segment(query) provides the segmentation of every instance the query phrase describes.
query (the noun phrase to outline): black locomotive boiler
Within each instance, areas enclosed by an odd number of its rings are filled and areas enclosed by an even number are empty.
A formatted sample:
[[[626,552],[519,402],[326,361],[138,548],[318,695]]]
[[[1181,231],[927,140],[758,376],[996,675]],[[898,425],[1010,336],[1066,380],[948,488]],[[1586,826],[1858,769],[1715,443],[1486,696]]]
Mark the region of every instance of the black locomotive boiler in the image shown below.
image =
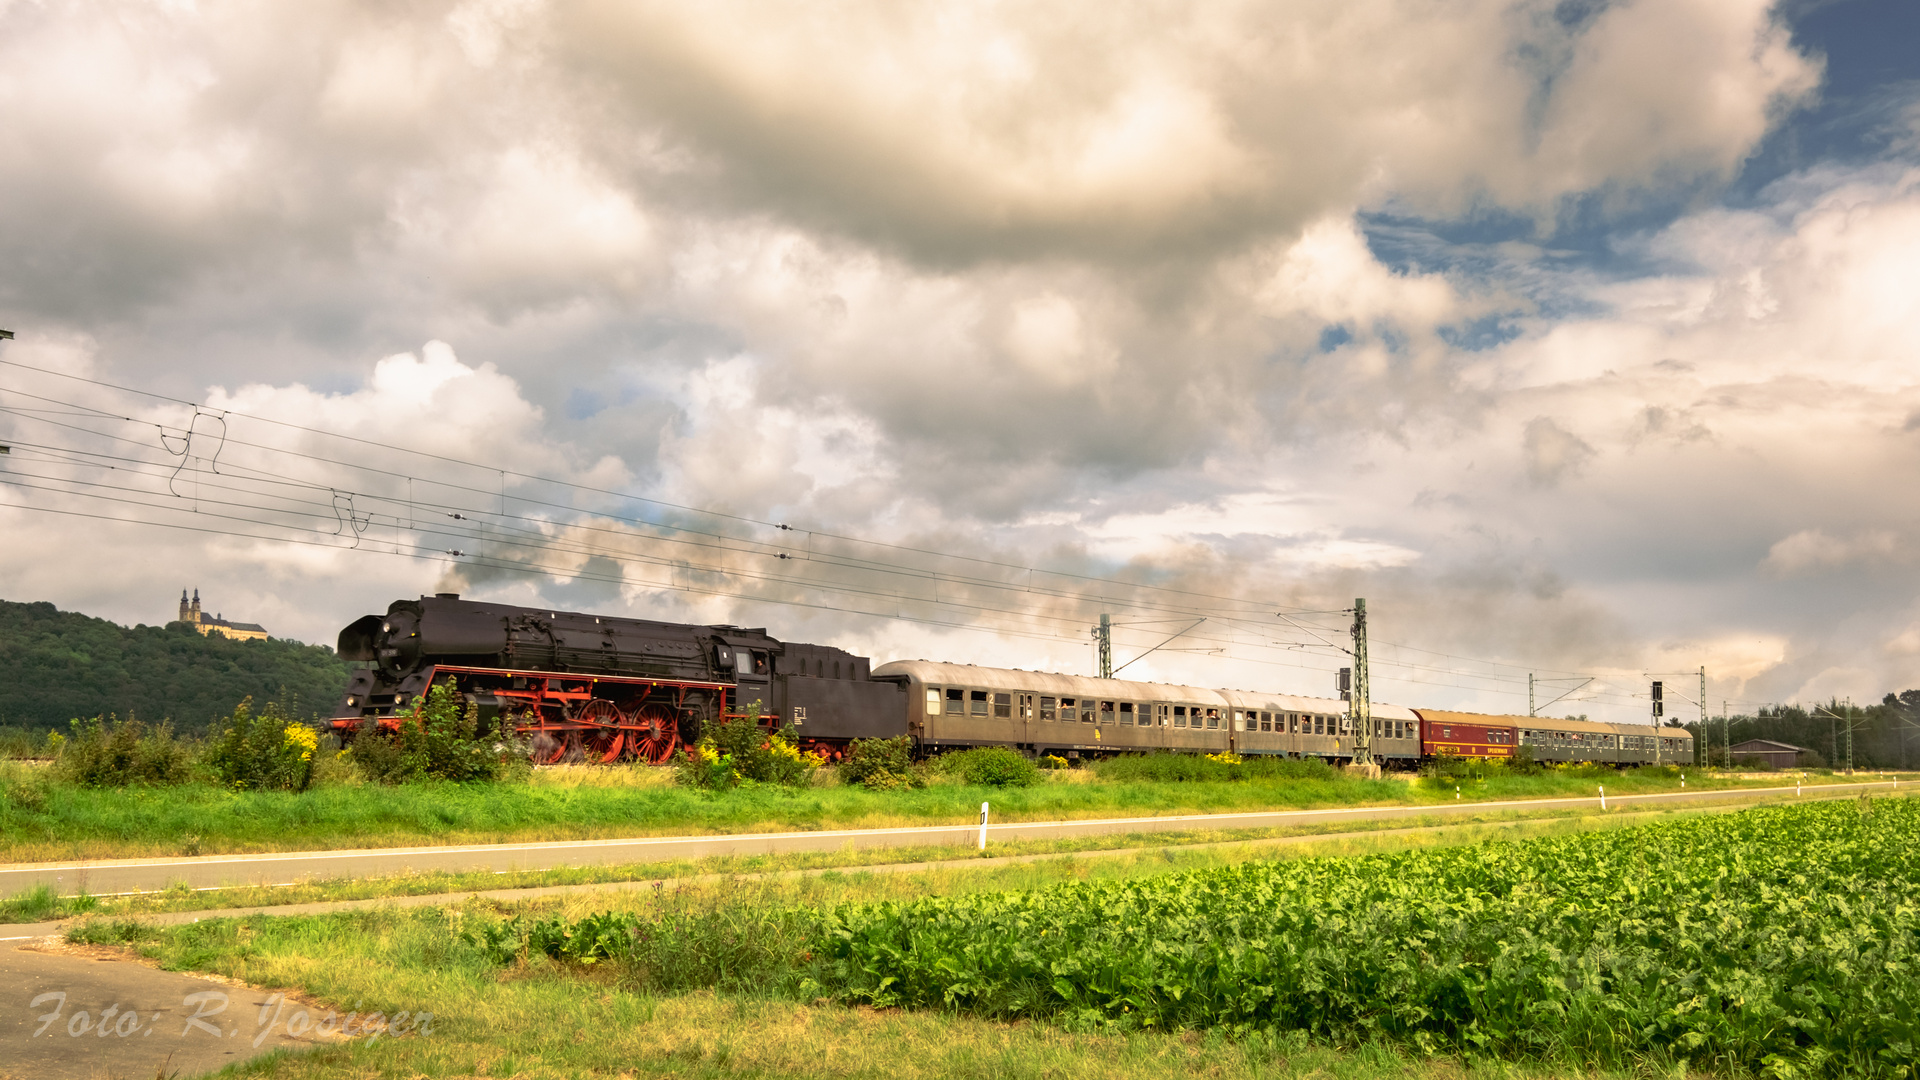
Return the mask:
[[[444,594],[394,602],[384,615],[367,615],[342,630],[337,643],[340,657],[368,665],[355,671],[332,725],[348,738],[367,722],[392,727],[431,685],[450,681],[465,701],[478,707],[482,730],[510,730],[532,743],[537,760],[548,762],[641,760],[660,764],[699,737],[702,726],[721,716],[738,716],[758,702],[757,720],[792,720],[805,746],[833,757],[853,738],[893,736],[904,730],[904,689],[895,683],[871,681],[869,659],[832,647],[779,641],[760,629],[691,625],[474,602]]]

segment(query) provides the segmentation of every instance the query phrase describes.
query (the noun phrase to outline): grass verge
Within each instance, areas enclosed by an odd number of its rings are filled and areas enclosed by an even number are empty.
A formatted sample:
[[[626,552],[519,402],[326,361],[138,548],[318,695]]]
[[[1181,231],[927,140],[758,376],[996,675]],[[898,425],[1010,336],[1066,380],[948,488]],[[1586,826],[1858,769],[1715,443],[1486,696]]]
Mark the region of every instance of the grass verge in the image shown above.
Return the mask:
[[[503,904],[533,899],[542,889],[589,890],[596,885],[709,882],[731,879],[806,875],[832,880],[899,881],[889,898],[948,892],[943,876],[979,883],[971,888],[1027,890],[1068,880],[1089,880],[1236,864],[1247,860],[1347,856],[1554,836],[1627,827],[1682,815],[1730,813],[1764,802],[1592,814],[1586,810],[1492,811],[1460,818],[1360,822],[1281,829],[1208,830],[1095,836],[996,844],[988,856],[957,846],[727,856],[616,866],[597,866],[526,872],[414,873],[367,878],[315,880],[295,884],[194,890],[185,886],[121,896],[60,896],[43,886],[0,901],[0,923],[27,924],[86,916],[117,917],[427,898],[455,901],[464,894],[484,893]],[[603,896],[617,903],[618,891]]]
[[[1369,782],[1331,773],[1327,779],[1220,782],[1088,782],[1082,773],[1023,789],[937,784],[919,790],[872,791],[851,787],[786,788],[754,785],[717,793],[667,786],[658,770],[610,769],[537,776],[531,783],[330,787],[301,792],[239,792],[201,785],[155,788],[96,789],[51,782],[40,769],[0,761],[0,861],[19,862],[515,842],[959,824],[975,820],[980,802],[992,801],[996,822],[1442,803],[1591,796],[1601,782],[1616,796],[1675,791],[1681,783],[1677,769],[1559,770],[1460,783],[1393,778]],[[1737,790],[1791,782],[1688,773],[1689,790]]]

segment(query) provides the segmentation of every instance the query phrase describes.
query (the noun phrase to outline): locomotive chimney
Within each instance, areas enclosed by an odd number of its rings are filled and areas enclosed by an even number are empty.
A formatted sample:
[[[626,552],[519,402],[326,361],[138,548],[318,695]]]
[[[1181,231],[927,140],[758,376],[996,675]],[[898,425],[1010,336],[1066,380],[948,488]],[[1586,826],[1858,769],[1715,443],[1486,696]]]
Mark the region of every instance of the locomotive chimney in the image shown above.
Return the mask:
[[[435,594],[435,599],[450,600],[459,600],[460,594],[456,592],[441,592]]]

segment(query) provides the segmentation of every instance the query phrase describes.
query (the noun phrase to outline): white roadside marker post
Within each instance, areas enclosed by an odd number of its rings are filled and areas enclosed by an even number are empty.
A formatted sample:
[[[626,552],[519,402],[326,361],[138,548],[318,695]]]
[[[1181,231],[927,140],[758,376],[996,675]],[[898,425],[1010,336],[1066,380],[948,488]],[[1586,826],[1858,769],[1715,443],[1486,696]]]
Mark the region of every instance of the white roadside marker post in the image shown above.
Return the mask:
[[[1599,785],[1598,787],[1599,793],[1600,807],[1604,812],[1606,809],[1606,802],[1604,789],[1604,785]]]
[[[1456,801],[1459,801],[1461,798],[1461,792],[1460,785],[1456,784]]]
[[[989,816],[989,805],[986,801],[981,806],[979,827],[978,848],[983,854],[986,850],[987,838],[987,831]]]

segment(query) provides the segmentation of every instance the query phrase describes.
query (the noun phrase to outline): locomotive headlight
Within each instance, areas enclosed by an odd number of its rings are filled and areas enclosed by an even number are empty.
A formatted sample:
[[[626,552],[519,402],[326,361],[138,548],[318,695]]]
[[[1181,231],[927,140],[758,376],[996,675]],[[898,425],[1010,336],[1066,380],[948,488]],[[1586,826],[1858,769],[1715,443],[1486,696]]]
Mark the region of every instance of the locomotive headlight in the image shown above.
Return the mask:
[[[382,628],[382,633],[392,633],[392,627],[391,623],[383,623]]]
[[[350,707],[356,706],[358,703],[357,697],[350,695],[347,699],[347,705]]]

